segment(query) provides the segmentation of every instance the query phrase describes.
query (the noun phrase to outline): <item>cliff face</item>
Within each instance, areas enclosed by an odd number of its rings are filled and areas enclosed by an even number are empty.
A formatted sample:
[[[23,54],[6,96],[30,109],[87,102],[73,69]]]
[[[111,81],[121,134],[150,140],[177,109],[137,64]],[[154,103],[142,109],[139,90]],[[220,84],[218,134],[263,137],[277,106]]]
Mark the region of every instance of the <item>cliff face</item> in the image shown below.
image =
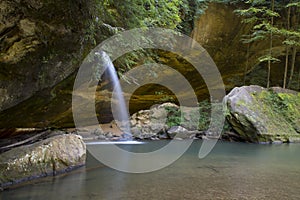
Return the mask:
[[[198,20],[195,21],[195,27],[191,36],[206,49],[216,63],[222,75],[224,81],[228,89],[232,89],[235,85],[252,84],[258,84],[266,87],[267,75],[267,65],[262,63],[260,65],[257,59],[268,52],[269,43],[268,39],[249,44],[249,46],[241,41],[244,35],[250,34],[251,25],[242,23],[242,19],[234,13],[237,5],[221,3],[210,3],[204,14],[200,16]],[[282,43],[282,40],[278,36],[273,38],[273,56],[279,58],[282,62],[272,64],[271,75],[271,85],[276,86],[282,86],[283,78],[285,54],[285,47]],[[245,71],[247,75],[244,83],[244,77]],[[281,22],[284,21],[284,17],[280,17]]]
[[[243,74],[243,65],[245,61],[246,46],[241,43],[240,40],[241,36],[250,28],[241,23],[241,19],[234,14],[233,12],[235,8],[231,5],[219,4],[210,4],[205,12],[199,19],[195,21],[195,27],[192,33],[192,37],[198,42],[207,50],[215,62],[219,69],[225,81],[228,88],[232,88],[233,84],[239,80],[229,80],[233,78],[232,73],[238,76],[239,79]]]

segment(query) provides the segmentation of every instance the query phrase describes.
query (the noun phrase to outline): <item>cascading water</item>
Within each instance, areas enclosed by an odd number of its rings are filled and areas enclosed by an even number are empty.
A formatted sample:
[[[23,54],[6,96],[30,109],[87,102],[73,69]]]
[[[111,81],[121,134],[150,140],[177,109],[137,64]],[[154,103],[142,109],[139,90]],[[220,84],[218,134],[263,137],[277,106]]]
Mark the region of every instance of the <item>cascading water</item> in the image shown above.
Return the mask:
[[[107,70],[107,74],[111,80],[114,89],[113,90],[113,94],[111,100],[111,106],[114,119],[119,127],[123,133],[122,135],[124,139],[131,139],[132,137],[130,129],[129,118],[128,110],[125,101],[122,90],[117,73],[113,64],[109,56],[103,51],[99,52],[97,52],[101,59],[103,67]]]

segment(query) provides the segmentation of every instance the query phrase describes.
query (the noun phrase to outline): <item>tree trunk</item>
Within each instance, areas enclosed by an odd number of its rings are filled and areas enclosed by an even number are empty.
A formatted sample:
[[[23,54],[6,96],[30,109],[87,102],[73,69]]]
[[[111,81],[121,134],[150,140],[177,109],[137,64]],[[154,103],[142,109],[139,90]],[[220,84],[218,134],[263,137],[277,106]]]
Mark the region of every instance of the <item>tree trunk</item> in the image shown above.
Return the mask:
[[[290,46],[286,45],[286,53],[285,66],[284,77],[283,88],[286,88],[287,74],[288,69],[289,55],[289,47]],[[287,30],[291,29],[290,28],[290,19],[291,7],[288,8],[287,19]]]
[[[270,86],[270,82],[271,68],[271,61],[272,55],[273,39],[273,33],[271,29],[270,34],[270,44],[269,55],[270,57],[268,61],[268,71],[267,84],[267,88],[271,87]],[[272,11],[274,11],[274,0],[272,0],[271,5],[272,9],[271,7]],[[274,18],[272,15],[271,20],[271,26],[273,26],[274,22]]]
[[[289,48],[290,47],[286,46],[286,51],[285,66],[284,77],[283,81],[284,79],[283,84],[283,88],[286,88],[287,74],[288,68],[289,54]]]
[[[297,50],[296,46],[293,46],[292,53],[292,59],[291,68],[288,84],[288,88],[290,88],[292,81],[294,73],[295,63]]]
[[[298,81],[298,90],[300,90],[300,70],[299,68]]]
[[[292,53],[292,55],[291,70],[288,84],[288,88],[290,88],[292,84],[295,68],[296,59],[297,51],[297,46],[295,45],[291,48],[293,48]],[[291,27],[292,25],[291,29],[296,30],[297,30],[298,25],[298,21],[299,17],[298,9],[299,8],[295,7],[292,12],[293,14],[292,20],[291,23]]]
[[[247,47],[246,62],[246,64],[244,70],[244,74],[243,85],[247,84],[246,83],[246,76],[248,68],[249,62],[249,57],[250,45],[248,42]]]

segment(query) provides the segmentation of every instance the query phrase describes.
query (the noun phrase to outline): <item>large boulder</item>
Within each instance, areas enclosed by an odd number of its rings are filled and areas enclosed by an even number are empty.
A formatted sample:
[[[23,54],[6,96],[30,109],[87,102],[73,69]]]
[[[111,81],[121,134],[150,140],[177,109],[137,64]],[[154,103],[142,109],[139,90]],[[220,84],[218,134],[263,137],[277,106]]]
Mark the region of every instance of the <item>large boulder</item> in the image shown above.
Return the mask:
[[[0,159],[0,187],[6,187],[12,184],[35,178],[49,175],[53,175],[67,171],[85,164],[86,156],[86,146],[82,139],[79,135],[71,134],[64,134],[51,137],[36,143],[15,148],[1,154]]]
[[[224,98],[224,102],[227,107],[226,114],[228,120],[239,135],[242,140],[253,142],[290,142],[299,141],[300,135],[300,93],[293,91],[280,88],[274,88],[268,89],[258,86],[244,86],[235,88]]]

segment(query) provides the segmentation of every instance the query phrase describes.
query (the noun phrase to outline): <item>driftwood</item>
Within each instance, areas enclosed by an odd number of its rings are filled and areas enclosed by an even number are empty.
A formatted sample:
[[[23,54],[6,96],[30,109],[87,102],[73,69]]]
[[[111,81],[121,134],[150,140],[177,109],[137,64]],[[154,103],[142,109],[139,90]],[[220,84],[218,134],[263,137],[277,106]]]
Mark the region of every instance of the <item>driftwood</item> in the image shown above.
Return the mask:
[[[0,131],[0,139],[4,139],[16,137],[21,135],[25,135],[33,133],[38,133],[46,130],[48,129],[42,128],[1,128]]]

